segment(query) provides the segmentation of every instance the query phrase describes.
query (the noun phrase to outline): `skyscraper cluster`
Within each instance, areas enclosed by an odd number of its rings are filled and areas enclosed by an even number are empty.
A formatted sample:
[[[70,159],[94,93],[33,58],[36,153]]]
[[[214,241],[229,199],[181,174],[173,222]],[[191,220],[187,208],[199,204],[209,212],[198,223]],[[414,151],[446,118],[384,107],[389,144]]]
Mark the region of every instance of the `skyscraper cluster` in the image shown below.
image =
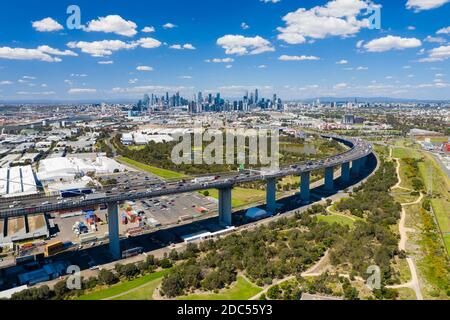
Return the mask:
[[[193,95],[192,99],[185,99],[177,92],[170,96],[168,92],[161,96],[145,94],[143,99],[138,101],[134,109],[136,111],[164,110],[169,108],[184,107],[188,107],[191,113],[211,112],[232,111],[242,111],[247,112],[256,109],[262,109],[283,110],[283,105],[282,100],[278,98],[275,93],[271,99],[260,98],[259,91],[260,90],[256,89],[252,92],[246,92],[244,96],[240,99],[230,100],[223,98],[220,92],[218,92],[214,95],[211,93],[205,94],[201,91],[194,95]]]

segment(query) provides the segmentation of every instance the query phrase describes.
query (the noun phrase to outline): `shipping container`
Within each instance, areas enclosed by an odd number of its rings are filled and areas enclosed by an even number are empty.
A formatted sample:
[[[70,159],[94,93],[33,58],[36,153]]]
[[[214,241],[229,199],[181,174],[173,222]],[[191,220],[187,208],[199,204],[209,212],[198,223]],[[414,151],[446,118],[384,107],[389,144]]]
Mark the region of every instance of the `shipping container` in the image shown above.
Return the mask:
[[[64,249],[64,243],[60,241],[57,241],[50,243],[45,246],[45,256],[47,257],[52,256],[56,254]]]

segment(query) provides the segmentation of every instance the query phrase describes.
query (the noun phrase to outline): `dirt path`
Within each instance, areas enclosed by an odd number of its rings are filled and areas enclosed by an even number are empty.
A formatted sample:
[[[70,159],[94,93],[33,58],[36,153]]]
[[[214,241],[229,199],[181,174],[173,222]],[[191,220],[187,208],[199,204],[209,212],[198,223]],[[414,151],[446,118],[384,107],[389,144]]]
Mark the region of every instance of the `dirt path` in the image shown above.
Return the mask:
[[[316,270],[321,268],[323,263],[328,257],[328,250],[324,255],[317,263],[301,274],[302,277],[314,277],[319,276],[323,273],[321,272],[316,272]],[[257,300],[260,298],[262,294],[266,294],[270,288],[274,286],[296,278],[296,276],[291,276],[275,281],[273,284],[263,289],[263,291],[252,297],[248,300]]]
[[[396,185],[391,188],[392,189],[401,189],[410,191],[414,191],[413,190],[401,186],[402,182],[401,176],[400,173],[400,168],[401,164],[400,163],[400,159],[396,158],[391,158],[396,161],[397,164],[396,171],[398,179],[398,181]],[[392,154],[392,147],[391,149],[390,148]]]
[[[401,203],[402,208],[401,217],[399,225],[399,231],[400,235],[399,248],[400,251],[406,251],[406,245],[408,238],[407,232],[414,232],[415,230],[405,227],[406,219],[406,211],[405,207],[420,204],[424,198],[424,194],[421,193],[419,198],[416,201],[408,203]],[[423,300],[423,296],[421,292],[416,266],[412,257],[407,257],[407,261],[410,271],[411,275],[411,279],[408,283],[394,286],[388,286],[388,288],[395,289],[404,288],[408,288],[412,289],[415,293],[417,300]],[[398,183],[391,189],[398,188],[414,191],[400,186],[402,181],[400,174],[400,160],[397,158],[393,158],[397,163],[397,171]],[[392,148],[390,148],[390,153],[392,157]]]
[[[419,198],[415,201],[414,202],[406,203],[401,204],[402,208],[401,219],[399,224],[399,228],[401,239],[399,243],[399,250],[407,251],[406,250],[406,244],[408,236],[407,235],[408,232],[413,232],[416,230],[408,228],[405,227],[406,219],[406,212],[405,207],[409,206],[414,205],[420,204],[424,197],[425,196],[421,193]]]

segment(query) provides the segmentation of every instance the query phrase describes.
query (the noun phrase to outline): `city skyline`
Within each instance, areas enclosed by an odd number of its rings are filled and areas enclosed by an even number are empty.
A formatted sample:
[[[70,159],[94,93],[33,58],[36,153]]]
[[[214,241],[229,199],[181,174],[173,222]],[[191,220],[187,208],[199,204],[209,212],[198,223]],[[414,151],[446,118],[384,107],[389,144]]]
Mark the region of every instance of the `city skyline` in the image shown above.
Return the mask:
[[[72,3],[63,0],[58,3],[19,1],[6,5],[0,14],[2,35],[0,43],[0,101],[65,100],[138,100],[145,94],[163,95],[167,91],[173,93],[178,92],[189,98],[201,91],[205,94],[220,92],[224,98],[235,98],[258,89],[260,97],[271,98],[274,93],[286,100],[322,97],[388,97],[397,99],[450,100],[448,75],[450,52],[449,5],[447,0],[425,1],[418,0],[386,1],[339,0],[298,2],[293,0],[271,1],[250,0],[243,3],[231,1],[203,4],[173,0],[165,3],[136,3],[132,6],[116,3],[103,6],[83,1],[77,3],[81,11],[82,30],[70,30],[67,25],[67,9]],[[370,8],[381,8],[381,29],[370,28],[366,11]]]

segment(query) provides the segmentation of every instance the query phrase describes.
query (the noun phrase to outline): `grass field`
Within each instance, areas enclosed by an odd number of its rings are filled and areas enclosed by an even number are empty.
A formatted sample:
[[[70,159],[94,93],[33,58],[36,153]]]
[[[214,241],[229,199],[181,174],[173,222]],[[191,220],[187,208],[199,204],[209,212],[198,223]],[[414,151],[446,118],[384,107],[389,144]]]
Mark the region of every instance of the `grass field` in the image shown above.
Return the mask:
[[[416,199],[417,201],[418,196],[411,195],[411,192],[401,189],[397,189],[390,193],[399,203],[407,203],[414,202]]]
[[[131,290],[135,289],[148,283],[150,285],[155,281],[161,278],[170,271],[169,270],[164,270],[150,274],[144,276],[133,280],[117,284],[105,289],[97,291],[78,297],[78,300],[102,300],[110,298],[121,294]]]
[[[426,153],[422,153],[424,158],[425,162],[419,164],[419,170],[427,190],[429,190],[432,182],[432,189],[434,198],[431,203],[440,229],[443,234],[444,240],[446,245],[447,253],[450,254],[450,196],[448,192],[450,188],[450,182],[446,174],[442,170],[442,169],[433,157]],[[429,178],[431,173],[432,180]]]
[[[351,227],[354,225],[355,221],[350,218],[344,216],[338,215],[330,215],[326,216],[322,215],[318,215],[320,216],[317,216],[319,221],[330,223],[330,224],[335,223],[343,225],[347,225],[347,226]]]
[[[117,161],[118,161],[125,164],[140,170],[148,172],[164,179],[179,179],[186,178],[186,175],[176,172],[169,170],[159,168],[141,163],[131,159],[122,156],[118,156],[120,157],[117,157]]]
[[[262,289],[251,283],[241,276],[239,276],[236,283],[234,284],[228,289],[221,290],[219,293],[205,294],[197,294],[186,296],[179,298],[179,300],[229,300],[233,301],[240,300],[247,300],[256,295],[262,291]]]
[[[111,300],[137,300],[141,301],[148,300],[153,300],[153,294],[156,289],[161,283],[163,279],[162,275],[161,277],[155,280],[149,282],[143,286],[129,293],[120,296],[113,299]]]
[[[394,158],[404,159],[407,158],[420,158],[420,156],[418,152],[414,150],[407,148],[409,149],[403,148],[394,148],[392,154]]]
[[[261,190],[257,190],[241,188],[237,187],[232,190],[232,204],[233,208],[237,208],[256,203],[260,201],[265,200],[265,192]],[[211,197],[218,199],[218,190],[214,189],[210,189],[212,190],[208,190]]]

